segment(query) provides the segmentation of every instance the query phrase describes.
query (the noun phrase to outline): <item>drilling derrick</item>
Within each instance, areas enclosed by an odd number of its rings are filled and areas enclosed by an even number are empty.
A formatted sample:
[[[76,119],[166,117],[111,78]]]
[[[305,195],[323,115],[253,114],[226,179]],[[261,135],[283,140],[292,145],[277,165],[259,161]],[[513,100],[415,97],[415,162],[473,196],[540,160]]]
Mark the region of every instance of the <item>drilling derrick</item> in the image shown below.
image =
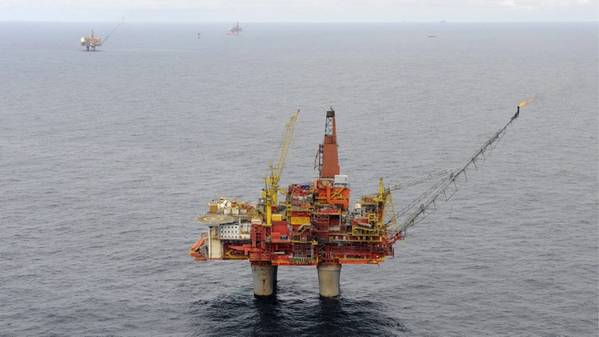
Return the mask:
[[[496,133],[459,169],[442,171],[396,185],[386,186],[381,177],[376,193],[363,196],[350,208],[351,191],[348,176],[340,174],[336,129],[335,112],[332,108],[326,112],[324,138],[318,149],[315,166],[318,170],[318,177],[309,182],[292,184],[282,190],[279,185],[299,111],[292,114],[285,128],[277,161],[270,167],[259,202],[255,204],[222,197],[209,203],[208,213],[198,218],[199,222],[208,226],[209,230],[190,248],[190,255],[197,260],[222,259],[249,260],[252,270],[255,296],[270,296],[276,291],[277,266],[316,266],[318,274],[320,295],[324,297],[334,297],[340,294],[339,281],[342,264],[380,264],[389,256],[394,256],[393,243],[405,237],[406,230],[422,218],[439,202],[451,198],[457,187],[458,178],[465,175],[466,170],[482,158],[504,134],[505,130],[519,115],[519,108],[506,125]],[[405,187],[430,181],[436,179],[436,183],[425,193],[404,210],[396,213],[393,205],[392,192]]]
[[[340,173],[340,169],[338,157],[338,148],[336,140],[336,129],[335,112],[332,108],[326,112],[325,130],[323,143],[319,145],[318,162],[319,174],[320,178],[332,178]]]

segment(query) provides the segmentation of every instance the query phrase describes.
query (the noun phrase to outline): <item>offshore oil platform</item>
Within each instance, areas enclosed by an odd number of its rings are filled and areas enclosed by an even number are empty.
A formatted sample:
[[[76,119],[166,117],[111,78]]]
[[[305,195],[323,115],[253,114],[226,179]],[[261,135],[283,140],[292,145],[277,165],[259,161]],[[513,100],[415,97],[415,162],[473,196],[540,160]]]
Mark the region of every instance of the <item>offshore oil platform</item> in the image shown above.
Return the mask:
[[[270,167],[261,196],[256,204],[223,197],[208,202],[208,213],[196,219],[209,228],[191,247],[189,253],[195,260],[249,260],[252,269],[254,295],[259,296],[271,296],[276,289],[277,272],[278,266],[316,266],[319,283],[319,292],[322,297],[334,297],[340,294],[340,273],[343,264],[381,264],[386,257],[394,255],[393,243],[405,238],[407,229],[423,219],[439,202],[449,200],[456,191],[471,165],[475,166],[502,136],[509,125],[519,117],[520,108],[527,105],[531,100],[521,102],[508,122],[477,150],[459,169],[434,173],[397,185],[386,186],[381,177],[376,193],[360,197],[354,205],[350,205],[351,191],[348,176],[341,173],[338,155],[335,112],[332,108],[327,111],[323,142],[319,145],[315,161],[318,177],[309,182],[290,185],[283,190],[279,185],[299,111],[293,113],[286,125],[277,162]],[[396,213],[391,192],[413,185],[433,181],[432,185],[407,207]]]
[[[243,30],[240,26],[238,21],[236,24],[228,30],[227,35],[229,35],[238,36]]]
[[[90,35],[82,36],[80,39],[80,46],[85,47],[85,51],[96,51],[96,48],[102,46],[102,44],[106,42],[110,37],[124,22],[124,17],[122,21],[115,26],[106,37],[104,40],[99,36],[95,35],[93,28]]]
[[[96,48],[101,46],[103,41],[101,37],[95,35],[93,30],[91,30],[91,34],[90,35],[81,37],[80,42],[81,46],[85,47],[87,52],[88,51],[96,51]]]

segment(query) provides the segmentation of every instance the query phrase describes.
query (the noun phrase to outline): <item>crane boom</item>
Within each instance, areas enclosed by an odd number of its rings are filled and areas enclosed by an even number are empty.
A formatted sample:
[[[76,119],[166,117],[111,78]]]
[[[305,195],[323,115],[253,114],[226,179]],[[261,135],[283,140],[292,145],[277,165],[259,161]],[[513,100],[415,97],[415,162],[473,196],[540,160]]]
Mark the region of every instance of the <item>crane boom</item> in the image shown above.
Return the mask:
[[[425,218],[429,209],[435,208],[438,201],[448,201],[457,192],[458,184],[457,179],[462,176],[467,180],[466,171],[472,166],[477,167],[477,161],[483,159],[486,152],[491,151],[504,134],[506,130],[519,116],[520,108],[525,106],[533,100],[531,99],[518,103],[516,112],[504,126],[496,132],[460,167],[443,176],[409,205],[399,212],[397,225],[388,228],[389,236],[395,238],[405,237],[405,231]]]
[[[294,128],[299,116],[299,109],[293,113],[288,121],[285,126],[285,131],[282,138],[279,153],[278,159],[276,163],[271,170],[271,177],[275,178],[277,183],[282,175],[285,165],[287,157],[288,150],[290,145],[293,138]]]
[[[285,166],[288,150],[293,138],[294,128],[299,116],[299,109],[293,113],[287,123],[286,123],[280,147],[278,159],[275,165],[270,165],[270,174],[265,180],[265,188],[263,192],[263,197],[265,201],[265,209],[266,225],[271,227],[272,221],[272,207],[276,207],[278,203],[279,182]]]

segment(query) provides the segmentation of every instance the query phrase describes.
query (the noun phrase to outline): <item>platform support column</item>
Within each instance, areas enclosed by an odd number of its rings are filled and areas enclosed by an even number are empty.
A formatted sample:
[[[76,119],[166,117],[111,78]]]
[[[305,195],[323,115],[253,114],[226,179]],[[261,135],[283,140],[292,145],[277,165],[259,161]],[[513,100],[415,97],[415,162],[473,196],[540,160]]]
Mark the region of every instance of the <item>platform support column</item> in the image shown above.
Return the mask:
[[[320,297],[337,297],[340,293],[340,280],[341,264],[333,263],[324,263],[317,266],[319,285]]]
[[[254,292],[255,296],[270,296],[272,295],[276,285],[276,281],[277,267],[273,266],[269,263],[252,263],[251,267],[252,269],[253,282]]]

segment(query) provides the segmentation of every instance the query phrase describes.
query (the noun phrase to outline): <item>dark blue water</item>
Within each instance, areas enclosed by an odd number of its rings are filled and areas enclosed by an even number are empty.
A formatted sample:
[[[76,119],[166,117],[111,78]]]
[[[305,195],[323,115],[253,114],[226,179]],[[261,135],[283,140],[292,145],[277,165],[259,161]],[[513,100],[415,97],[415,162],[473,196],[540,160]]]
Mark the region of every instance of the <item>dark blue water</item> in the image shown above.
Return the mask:
[[[97,54],[79,51],[78,39],[92,27],[100,34],[110,31],[112,25],[1,23],[0,38],[0,335],[122,335],[229,336],[233,335],[420,336],[596,336],[599,330],[598,119],[598,24],[529,24],[247,25],[241,37],[225,36],[226,25],[124,25]],[[324,112],[331,104],[336,108],[342,172],[350,176],[354,196],[375,191],[380,176],[394,184],[431,171],[456,167],[511,116],[518,101],[535,93],[537,97],[458,194],[410,232],[408,239],[396,245],[396,257],[379,266],[343,266],[340,300],[319,300],[315,268],[280,268],[277,298],[261,302],[253,298],[248,262],[194,263],[186,251],[202,230],[192,219],[205,211],[207,200],[224,195],[256,200],[270,159],[274,159],[285,119],[299,106],[302,110],[283,183],[307,181],[314,176],[313,159],[324,128]],[[394,195],[398,209],[410,202],[417,192],[406,190]]]

